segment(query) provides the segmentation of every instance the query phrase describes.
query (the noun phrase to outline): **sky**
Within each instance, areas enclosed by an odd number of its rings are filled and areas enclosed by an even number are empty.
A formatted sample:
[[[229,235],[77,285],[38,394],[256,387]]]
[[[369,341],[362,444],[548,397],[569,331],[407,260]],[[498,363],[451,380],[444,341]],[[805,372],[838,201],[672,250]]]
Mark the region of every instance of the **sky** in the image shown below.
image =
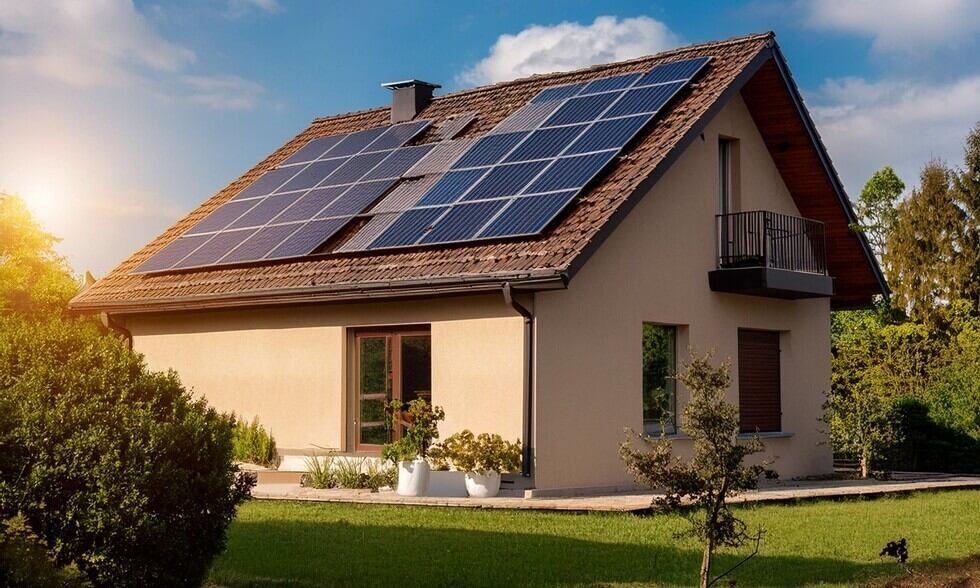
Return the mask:
[[[850,196],[856,198],[865,180],[884,164],[893,166],[911,189],[923,164],[934,157],[959,165],[964,137],[980,116],[980,19],[976,18],[976,0],[832,0],[654,1],[600,0],[466,2],[450,1],[293,2],[288,0],[181,0],[163,3],[121,0],[0,0],[0,192],[20,194],[46,229],[62,238],[57,247],[77,271],[102,275],[307,126],[314,117],[382,106],[391,99],[382,82],[412,78],[441,83],[445,92],[536,73],[564,70],[648,54],[678,46],[773,29]]]

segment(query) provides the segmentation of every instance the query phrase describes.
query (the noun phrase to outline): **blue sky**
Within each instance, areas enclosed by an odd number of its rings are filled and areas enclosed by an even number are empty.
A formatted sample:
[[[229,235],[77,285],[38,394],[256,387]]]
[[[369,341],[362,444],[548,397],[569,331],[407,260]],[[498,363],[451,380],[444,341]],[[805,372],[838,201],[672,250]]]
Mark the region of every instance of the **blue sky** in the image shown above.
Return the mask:
[[[59,247],[78,271],[105,272],[303,128],[313,117],[382,105],[390,99],[380,82],[414,77],[440,83],[449,91],[487,82],[647,54],[675,46],[773,29],[853,198],[874,169],[892,164],[911,187],[922,164],[935,156],[958,164],[966,130],[980,119],[980,23],[972,0],[816,0],[724,2],[534,1],[472,2],[291,2],[287,0],[205,0],[162,3],[121,0],[0,0],[0,191],[22,194],[47,228],[64,238]]]

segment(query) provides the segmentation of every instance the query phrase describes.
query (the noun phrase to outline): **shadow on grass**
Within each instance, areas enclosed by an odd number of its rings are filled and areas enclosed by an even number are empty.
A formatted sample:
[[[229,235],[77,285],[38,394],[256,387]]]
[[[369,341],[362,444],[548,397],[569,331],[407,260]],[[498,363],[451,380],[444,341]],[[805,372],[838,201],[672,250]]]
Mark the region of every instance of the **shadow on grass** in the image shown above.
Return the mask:
[[[495,586],[502,585],[537,586],[624,583],[682,586],[695,584],[701,553],[694,548],[638,544],[597,542],[547,534],[496,532],[351,524],[344,522],[291,522],[285,523],[263,522],[239,522],[231,535],[227,551],[215,565],[210,576],[212,584],[234,588],[257,586]],[[872,576],[894,572],[886,563],[864,564],[826,558],[772,556],[761,554],[737,571],[738,586],[800,586],[810,584],[862,584]],[[721,554],[713,567],[720,572],[742,559],[735,554]]]

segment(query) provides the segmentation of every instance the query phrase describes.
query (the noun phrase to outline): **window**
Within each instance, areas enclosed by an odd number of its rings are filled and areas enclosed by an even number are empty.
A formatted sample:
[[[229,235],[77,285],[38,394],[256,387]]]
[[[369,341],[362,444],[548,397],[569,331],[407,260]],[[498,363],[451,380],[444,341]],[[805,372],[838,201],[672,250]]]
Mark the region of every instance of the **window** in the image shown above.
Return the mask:
[[[739,329],[738,334],[738,372],[740,427],[741,432],[781,432],[781,388],[779,332]]]
[[[643,323],[642,391],[644,432],[648,434],[671,433],[675,432],[676,397],[675,392],[676,352],[677,327],[647,323]]]
[[[719,214],[728,214],[737,210],[739,177],[738,160],[738,139],[719,137]]]
[[[406,403],[419,397],[431,402],[431,334],[425,326],[412,328],[384,330],[373,329],[356,332],[354,337],[355,355],[355,399],[352,418],[355,451],[377,452],[384,443],[400,437],[403,426],[398,418],[394,419],[394,426],[390,427],[385,417],[387,404],[394,398]]]

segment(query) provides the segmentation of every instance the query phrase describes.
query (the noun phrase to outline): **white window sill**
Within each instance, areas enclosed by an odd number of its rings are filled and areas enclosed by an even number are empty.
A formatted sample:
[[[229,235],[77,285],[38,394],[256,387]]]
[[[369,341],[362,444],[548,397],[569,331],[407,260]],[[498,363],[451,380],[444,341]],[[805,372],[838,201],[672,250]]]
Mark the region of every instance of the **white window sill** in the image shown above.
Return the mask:
[[[794,436],[793,432],[777,431],[772,432],[746,433],[738,433],[738,439],[745,440],[753,438],[757,435],[760,439],[789,438]],[[678,432],[676,433],[666,435],[666,438],[670,440],[689,440],[692,438],[683,432]],[[659,437],[659,435],[651,435],[655,437]]]

